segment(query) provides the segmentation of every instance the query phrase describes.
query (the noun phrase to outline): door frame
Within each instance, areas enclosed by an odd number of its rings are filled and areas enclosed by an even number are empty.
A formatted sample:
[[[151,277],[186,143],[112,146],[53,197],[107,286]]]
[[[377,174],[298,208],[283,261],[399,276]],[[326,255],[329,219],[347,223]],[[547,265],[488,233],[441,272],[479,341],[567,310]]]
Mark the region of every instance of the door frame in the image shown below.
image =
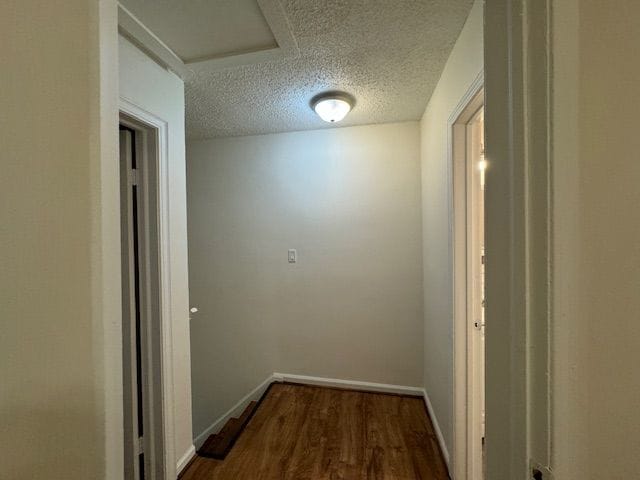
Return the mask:
[[[452,193],[450,208],[453,268],[453,304],[454,398],[453,414],[454,432],[452,474],[456,480],[475,480],[471,472],[472,440],[471,432],[474,420],[472,415],[475,396],[473,389],[473,355],[469,352],[472,345],[472,335],[468,301],[469,294],[468,271],[469,230],[468,225],[468,189],[469,155],[467,151],[468,135],[468,124],[484,105],[484,73],[480,72],[454,110],[448,119],[448,163],[449,183]]]
[[[552,94],[553,88],[551,19],[553,0],[493,0],[485,3],[484,24],[492,27],[484,30],[485,98],[485,155],[490,166],[485,182],[486,327],[486,476],[492,480],[522,480],[535,478],[552,479],[551,404],[551,341],[553,316],[551,295],[553,249],[552,182],[553,161],[552,140]]]
[[[173,351],[171,313],[171,274],[169,220],[169,187],[168,126],[166,122],[125,99],[119,98],[120,124],[136,131],[138,160],[142,172],[138,179],[148,214],[142,220],[143,238],[139,240],[145,243],[149,252],[144,265],[147,274],[141,285],[149,294],[144,307],[151,322],[146,323],[150,333],[145,338],[146,349],[149,354],[148,362],[151,367],[147,388],[150,398],[145,406],[150,413],[149,417],[153,420],[151,451],[152,478],[167,480],[176,478],[174,431]]]

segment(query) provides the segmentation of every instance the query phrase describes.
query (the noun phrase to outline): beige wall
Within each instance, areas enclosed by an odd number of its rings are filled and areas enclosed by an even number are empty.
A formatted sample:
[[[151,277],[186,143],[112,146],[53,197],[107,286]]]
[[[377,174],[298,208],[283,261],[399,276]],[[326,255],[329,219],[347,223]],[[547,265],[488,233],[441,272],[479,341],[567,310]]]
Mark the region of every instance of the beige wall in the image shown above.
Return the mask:
[[[640,469],[640,373],[640,216],[637,209],[640,204],[640,138],[636,127],[640,101],[640,59],[636,52],[640,37],[637,21],[640,16],[640,4],[634,0],[622,0],[615,2],[583,1],[554,1],[554,144],[554,270],[553,391],[553,465],[557,478],[570,480],[605,478],[613,480],[636,478]]]
[[[194,431],[197,435],[275,370],[279,372],[421,387],[423,346],[419,138],[418,123],[412,122],[193,142],[188,143],[188,189],[190,280],[192,302],[201,309],[192,319]],[[297,264],[287,264],[287,248],[297,248],[299,259]]]
[[[0,479],[25,479],[116,478],[122,470],[122,421],[120,360],[119,195],[117,157],[117,63],[115,2],[70,0],[63,2],[3,0],[0,7],[0,63],[3,67],[0,94],[0,142],[2,149],[0,183],[0,423]]]
[[[483,19],[482,2],[476,2],[446,65],[437,87],[429,102],[421,122],[422,208],[424,280],[424,319],[425,327],[424,386],[429,395],[437,420],[441,428],[449,453],[453,452],[453,280],[453,263],[451,241],[451,188],[448,161],[448,119],[483,68]]]
[[[173,339],[174,433],[176,462],[180,461],[192,448],[191,389],[189,323],[189,296],[187,258],[186,193],[184,107],[184,85],[182,80],[153,61],[123,37],[119,37],[120,97],[124,99],[167,123],[169,175],[168,182],[169,200],[169,244],[171,295],[171,332]]]

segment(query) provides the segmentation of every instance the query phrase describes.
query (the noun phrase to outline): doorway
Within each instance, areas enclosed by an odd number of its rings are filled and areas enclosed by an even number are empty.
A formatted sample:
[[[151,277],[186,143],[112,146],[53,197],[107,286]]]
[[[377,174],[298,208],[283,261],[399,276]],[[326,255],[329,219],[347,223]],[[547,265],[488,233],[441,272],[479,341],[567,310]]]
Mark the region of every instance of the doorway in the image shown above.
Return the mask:
[[[162,366],[162,340],[160,285],[160,273],[158,233],[158,218],[156,153],[157,131],[122,114],[119,129],[120,151],[121,258],[122,276],[123,403],[124,443],[124,480],[167,479],[164,457]]]
[[[467,124],[467,163],[466,167],[467,179],[467,319],[469,326],[468,348],[469,352],[468,381],[470,414],[468,419],[470,478],[479,480],[484,478],[485,409],[485,293],[485,267],[484,214],[484,184],[486,165],[484,157],[484,110],[482,107]]]
[[[484,442],[485,436],[485,265],[484,196],[486,161],[484,157],[484,94],[480,77],[456,109],[451,122],[451,162],[453,191],[454,299],[454,402],[454,478],[464,480],[483,480],[485,468]]]

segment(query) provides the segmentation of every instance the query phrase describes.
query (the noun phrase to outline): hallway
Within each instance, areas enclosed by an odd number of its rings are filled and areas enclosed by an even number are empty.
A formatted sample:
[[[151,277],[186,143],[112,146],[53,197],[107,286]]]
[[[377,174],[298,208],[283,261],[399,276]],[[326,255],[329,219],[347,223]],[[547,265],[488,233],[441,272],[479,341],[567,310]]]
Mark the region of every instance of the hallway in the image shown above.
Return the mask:
[[[6,0],[0,18],[3,82],[1,93],[0,259],[0,480],[102,480],[251,479],[614,480],[639,478],[640,466],[640,214],[640,139],[635,126],[640,107],[639,0],[66,0],[62,2]],[[471,121],[484,108],[483,136]]]
[[[389,394],[361,392],[274,382],[270,387],[256,413],[224,461],[196,457],[180,478],[184,480],[257,480],[383,479],[406,480],[422,479],[433,480],[444,480],[448,478],[434,431],[422,398]]]

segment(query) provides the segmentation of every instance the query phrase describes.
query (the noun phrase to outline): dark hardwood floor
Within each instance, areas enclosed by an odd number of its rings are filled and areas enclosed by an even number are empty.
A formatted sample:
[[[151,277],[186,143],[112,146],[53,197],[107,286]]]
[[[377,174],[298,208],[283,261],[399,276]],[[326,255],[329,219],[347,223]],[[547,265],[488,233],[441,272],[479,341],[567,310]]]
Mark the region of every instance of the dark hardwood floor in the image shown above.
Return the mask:
[[[448,477],[432,425],[421,398],[351,391],[289,384],[273,384],[260,406],[224,461],[197,457],[182,475],[181,480],[223,479],[228,480],[356,480],[360,479],[393,480],[447,480]]]

